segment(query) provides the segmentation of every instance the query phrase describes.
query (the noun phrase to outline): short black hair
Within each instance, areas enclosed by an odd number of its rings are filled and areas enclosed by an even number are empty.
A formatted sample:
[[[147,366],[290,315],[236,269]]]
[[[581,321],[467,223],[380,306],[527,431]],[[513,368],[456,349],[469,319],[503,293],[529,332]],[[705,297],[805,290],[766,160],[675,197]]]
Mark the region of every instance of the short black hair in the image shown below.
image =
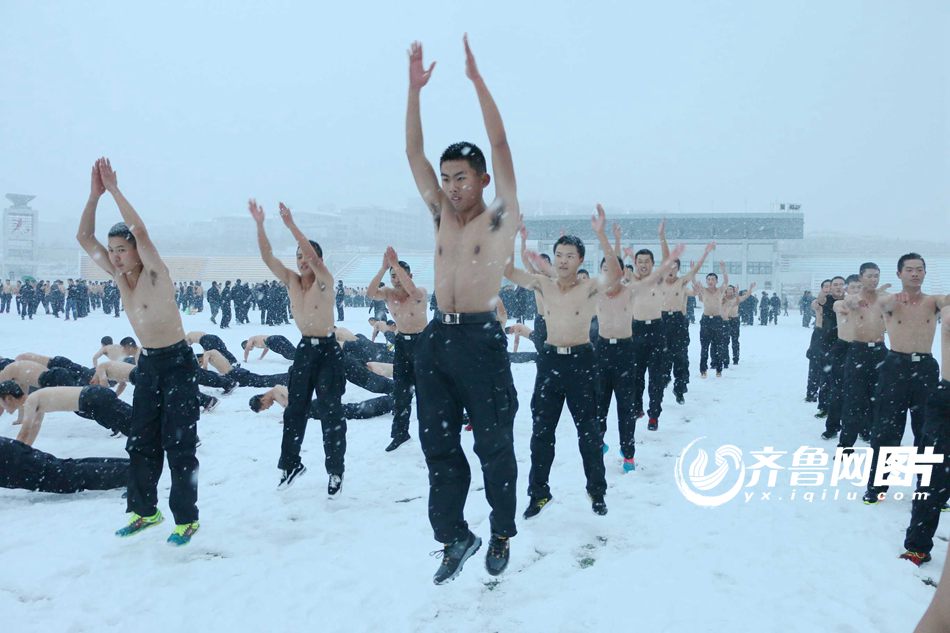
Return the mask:
[[[137,247],[136,239],[127,225],[123,222],[118,222],[111,227],[108,233],[108,237],[119,237],[125,239],[130,242],[133,246]]]
[[[880,272],[880,268],[876,263],[870,262],[862,263],[859,269],[859,275],[863,275],[865,271],[870,269],[872,270],[876,270]]]
[[[861,280],[860,275],[856,274],[851,274],[845,279],[845,283],[848,284],[855,282],[860,282]]]
[[[826,283],[831,283],[832,280],[830,279],[826,279],[821,282],[821,285],[824,285]]]
[[[681,260],[678,258],[677,257],[674,261],[676,264],[677,270],[680,270],[681,268]]]
[[[623,259],[617,255],[617,259],[621,269],[622,270],[624,266]],[[600,265],[600,267],[603,267],[606,262],[606,258],[602,258]]]
[[[242,341],[240,345],[243,351],[248,341],[246,339]]]
[[[249,406],[252,411],[256,413],[260,412],[261,406],[262,395],[258,394],[251,397],[249,401]]]
[[[718,282],[718,274],[714,272],[711,272],[707,274],[706,277],[707,279],[709,276],[713,276]]]
[[[113,344],[113,340],[111,336],[103,336],[100,341],[103,346],[109,345]]]
[[[120,341],[120,345],[130,347],[137,347],[136,341],[131,337],[125,337]]]
[[[923,264],[925,271],[926,269],[926,263],[924,259],[920,254],[913,252],[901,256],[898,261],[897,268],[897,272],[902,272],[905,262],[909,260],[919,259]]]
[[[590,276],[589,272],[585,269],[581,268],[582,269],[578,269],[577,274],[578,275],[584,274],[590,277]]]
[[[446,148],[440,159],[440,167],[445,161],[460,160],[465,160],[473,170],[480,176],[487,173],[487,165],[485,157],[482,151],[475,144],[468,142],[457,142]]]
[[[22,390],[16,382],[12,380],[7,380],[0,383],[0,398],[11,396],[18,399],[24,395]]]
[[[841,279],[842,281],[846,281],[844,277],[839,275],[838,276],[834,276],[831,280],[832,284],[836,279]]]
[[[635,270],[634,266],[630,264],[626,264],[625,267],[625,269],[632,271],[634,271]]]
[[[654,255],[652,251],[648,249],[641,249],[636,252],[634,257],[634,261],[641,255],[650,255],[651,263],[655,263]]]
[[[550,264],[551,263],[551,259],[549,255],[541,253],[540,256],[543,259],[548,263]]]
[[[402,260],[399,260],[398,263],[399,266],[404,269],[407,274],[411,274],[411,269],[409,265],[409,264]]]
[[[556,250],[559,245],[567,245],[574,246],[577,250],[580,258],[583,259],[586,251],[583,241],[579,237],[572,235],[563,235],[556,241],[552,249],[552,253],[556,253]]]

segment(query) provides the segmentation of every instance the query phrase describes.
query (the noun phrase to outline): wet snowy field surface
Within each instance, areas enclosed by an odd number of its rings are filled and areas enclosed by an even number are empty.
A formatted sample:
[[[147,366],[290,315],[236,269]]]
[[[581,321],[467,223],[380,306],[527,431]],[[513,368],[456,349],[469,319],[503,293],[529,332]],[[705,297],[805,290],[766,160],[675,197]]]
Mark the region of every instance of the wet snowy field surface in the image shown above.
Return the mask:
[[[777,326],[742,327],[742,361],[718,379],[698,377],[698,325],[691,326],[691,380],[686,405],[677,405],[668,389],[658,432],[648,432],[645,418],[637,425],[637,471],[623,474],[613,410],[607,429],[607,517],[590,512],[574,426],[565,407],[557,433],[557,452],[550,482],[555,499],[536,520],[520,520],[526,501],[534,363],[512,365],[520,404],[514,429],[519,472],[519,535],[512,540],[510,568],[499,578],[489,576],[482,565],[489,535],[488,510],[470,433],[462,438],[474,472],[465,516],[484,544],[453,583],[436,588],[430,580],[439,563],[427,518],[427,473],[412,421],[412,441],[387,454],[391,416],[349,422],[345,481],[340,498],[327,499],[319,423],[310,423],[301,456],[309,470],[288,492],[276,492],[281,429],[279,408],[254,415],[247,399],[262,389],[240,388],[228,396],[203,387],[222,400],[216,411],[201,417],[199,504],[202,528],[189,546],[175,550],[164,543],[173,525],[167,506],[168,470],[159,484],[160,507],[168,521],[127,541],[112,535],[126,521],[121,490],[62,495],[0,489],[0,609],[4,631],[474,631],[781,631],[890,632],[911,630],[934,593],[924,580],[938,580],[946,553],[946,524],[938,529],[933,561],[919,570],[899,559],[910,510],[909,496],[868,507],[844,494],[859,488],[841,482],[837,501],[832,486],[791,486],[792,454],[802,446],[820,447],[833,457],[835,443],[818,438],[825,425],[803,401],[807,363],[804,354],[810,335],[794,312]],[[685,499],[673,475],[680,452],[698,437],[711,457],[719,445],[737,445],[747,467],[755,462],[752,451],[784,451],[774,487],[763,479],[716,508],[702,508]],[[0,316],[0,355],[11,357],[26,351],[65,356],[88,366],[104,334],[117,340],[132,333],[127,321],[96,313],[76,323],[41,315],[26,323],[11,315]],[[70,413],[48,414],[35,447],[60,457],[125,456],[124,439]],[[270,329],[253,323],[221,331],[204,314],[183,317],[186,329],[218,334],[238,357],[242,340],[253,334],[283,334],[295,342],[299,335],[293,325]],[[258,361],[255,353],[246,367],[257,374],[285,372],[290,363],[273,353]],[[368,334],[364,309],[349,309],[346,327]],[[344,402],[373,396],[349,383]],[[10,415],[1,416],[0,428],[7,438],[17,435]]]

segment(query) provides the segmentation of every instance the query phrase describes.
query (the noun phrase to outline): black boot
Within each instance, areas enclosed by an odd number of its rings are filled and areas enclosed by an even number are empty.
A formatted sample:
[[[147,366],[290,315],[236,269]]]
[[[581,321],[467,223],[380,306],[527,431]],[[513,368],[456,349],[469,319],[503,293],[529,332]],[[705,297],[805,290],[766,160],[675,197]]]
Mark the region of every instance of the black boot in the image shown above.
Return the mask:
[[[433,578],[433,582],[438,585],[446,583],[454,579],[461,571],[465,561],[478,551],[482,540],[470,531],[466,537],[444,546],[443,550],[434,552],[433,555],[442,555],[442,563]]]
[[[498,576],[504,571],[508,564],[510,553],[510,549],[509,538],[493,534],[491,537],[485,562],[486,569],[491,576]]]
[[[531,497],[529,500],[529,504],[523,515],[524,519],[529,519],[538,515],[546,505],[548,503],[552,500],[553,496],[548,496],[546,497],[537,498]]]
[[[592,509],[594,513],[603,516],[607,514],[607,507],[605,502],[604,495],[599,494],[597,495],[589,495],[592,503]]]
[[[392,452],[411,438],[408,434],[403,436],[395,437],[385,449],[386,452]]]

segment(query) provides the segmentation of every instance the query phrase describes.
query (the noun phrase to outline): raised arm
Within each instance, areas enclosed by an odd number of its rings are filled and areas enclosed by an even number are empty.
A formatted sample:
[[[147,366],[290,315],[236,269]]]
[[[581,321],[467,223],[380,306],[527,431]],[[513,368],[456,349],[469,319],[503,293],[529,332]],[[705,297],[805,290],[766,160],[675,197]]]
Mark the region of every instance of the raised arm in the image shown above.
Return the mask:
[[[111,276],[115,276],[115,270],[109,259],[108,250],[95,238],[95,218],[98,201],[105,191],[99,172],[97,161],[92,168],[90,195],[84,208],[77,233],[77,240],[93,261]]]
[[[411,277],[399,263],[398,255],[390,245],[387,249],[386,255],[389,259],[391,269],[408,295],[413,298],[418,299],[424,298],[425,294],[424,290],[417,287]]]
[[[390,289],[385,287],[379,288],[385,274],[390,268],[388,248],[383,257],[381,266],[379,270],[367,287],[366,292],[366,297],[371,300],[379,298],[388,301]]]
[[[703,254],[697,262],[695,262],[686,275],[685,279],[692,280],[702,267],[707,257],[716,247],[716,243],[714,241],[707,244]],[[664,255],[664,258],[668,256],[668,248]]]
[[[507,263],[504,275],[518,286],[533,290],[541,290],[540,283],[542,277],[536,274],[532,274],[514,267],[514,262],[512,257]],[[532,251],[527,251],[526,255],[531,262],[537,266],[537,260],[541,258]]]
[[[316,276],[329,285],[333,285],[333,278],[321,255],[319,255],[309,240],[296,225],[293,219],[291,211],[284,203],[279,202],[279,214],[285,225],[296,240],[302,256]]]
[[[423,51],[421,42],[412,42],[409,52],[409,72],[410,78],[406,122],[406,152],[412,174],[419,192],[429,208],[434,218],[438,219],[444,206],[445,197],[439,184],[439,180],[435,171],[425,155],[424,150],[420,100],[421,89],[428,83],[435,66],[434,61],[426,71],[423,65]]]
[[[623,271],[617,259],[616,252],[609,242],[605,230],[606,224],[605,211],[601,204],[596,204],[597,213],[591,218],[591,225],[597,237],[604,255],[607,268],[607,278],[605,282],[605,289],[607,294],[612,296],[620,289],[620,285],[623,279]],[[619,244],[619,228],[616,224],[615,236]]]
[[[729,279],[727,269],[724,261],[720,261],[720,268],[723,278],[722,287],[724,292],[725,287],[729,286]]]
[[[113,197],[118,207],[123,220],[136,240],[136,250],[145,268],[168,271],[149,235],[143,220],[118,188],[116,174],[108,158],[100,158],[97,165],[102,184]]]
[[[660,242],[662,254],[662,258],[665,259],[669,258],[670,251],[666,237],[665,228],[665,219],[659,224],[658,234]]]
[[[279,281],[288,284],[291,275],[296,274],[291,271],[278,259],[273,255],[272,248],[264,228],[264,212],[261,206],[252,197],[248,204],[250,214],[256,223],[258,244],[262,259],[267,266]]]
[[[740,304],[742,303],[752,296],[752,294],[756,286],[756,282],[752,282],[749,287],[745,295],[738,297],[738,303]]]
[[[527,231],[526,226],[522,223],[519,229],[521,239],[520,244],[520,250],[521,260],[525,270],[533,275],[539,272],[533,268],[532,264],[526,256],[527,250],[526,240],[527,238]]]
[[[622,234],[620,224],[614,223],[613,227],[614,245],[614,249],[615,255],[619,255],[622,251],[622,245],[621,240]]]
[[[463,39],[466,57],[466,76],[473,82],[479,101],[487,133],[492,150],[492,166],[495,180],[496,196],[508,204],[517,204],[517,198],[516,183],[511,153],[501,115],[493,98],[479,72],[466,35]]]

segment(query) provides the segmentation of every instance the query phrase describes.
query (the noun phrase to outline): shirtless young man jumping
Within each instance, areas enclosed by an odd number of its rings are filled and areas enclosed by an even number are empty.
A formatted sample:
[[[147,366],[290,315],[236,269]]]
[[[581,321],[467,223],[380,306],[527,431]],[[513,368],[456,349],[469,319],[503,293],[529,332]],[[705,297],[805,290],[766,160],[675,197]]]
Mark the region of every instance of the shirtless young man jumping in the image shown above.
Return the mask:
[[[643,393],[646,388],[646,378],[649,371],[649,383],[648,430],[656,431],[662,409],[663,394],[666,386],[664,367],[666,363],[663,357],[666,346],[662,315],[665,298],[664,279],[675,266],[684,247],[680,247],[663,260],[659,267],[655,267],[653,252],[647,249],[641,249],[634,254],[634,263],[636,267],[636,277],[629,282],[633,294],[632,327],[634,345],[635,403],[635,417],[642,417],[644,412]]]
[[[167,541],[174,545],[186,545],[198,528],[197,487],[198,461],[195,455],[199,414],[197,372],[197,361],[187,342],[175,299],[175,289],[166,266],[150,237],[142,219],[118,188],[116,174],[107,158],[100,158],[92,170],[90,196],[81,217],[77,239],[92,260],[114,279],[133,330],[141,343],[141,355],[138,362],[138,378],[133,397],[133,415],[127,448],[131,459],[127,506],[133,514],[128,524],[115,533],[119,536],[130,536],[161,522],[163,518],[157,507],[157,487],[166,455],[172,477],[169,503],[177,526]],[[100,197],[107,191],[112,195],[124,221],[109,229],[108,250],[95,237],[96,210]]]
[[[907,414],[910,413],[914,446],[920,447],[923,437],[924,412],[928,397],[938,381],[938,364],[931,353],[936,329],[937,315],[943,307],[950,305],[950,295],[926,295],[921,289],[926,273],[925,259],[917,253],[908,253],[898,259],[897,274],[903,288],[899,294],[887,294],[877,300],[883,313],[887,332],[891,346],[879,371],[875,395],[876,413],[871,432],[871,444],[874,454],[867,491],[864,497],[865,504],[873,504],[880,500],[887,491],[887,486],[874,484],[880,446],[899,446],[905,431]]]
[[[725,335],[722,314],[722,298],[728,283],[728,276],[724,262],[720,262],[720,268],[723,275],[722,285],[717,285],[719,279],[716,273],[709,273],[706,277],[706,286],[702,287],[694,283],[693,287],[698,300],[703,303],[703,315],[700,322],[700,370],[702,378],[706,378],[708,369],[707,356],[710,356],[712,367],[716,372],[717,377],[721,376],[724,364],[722,356],[724,351],[723,339]]]
[[[436,540],[444,544],[442,563],[432,580],[439,585],[454,579],[481,544],[481,539],[471,532],[463,515],[471,478],[469,465],[461,446],[462,408],[469,413],[474,434],[474,449],[481,462],[487,500],[492,508],[490,519],[492,536],[485,565],[490,574],[501,574],[509,561],[509,538],[515,535],[517,468],[513,444],[513,421],[518,406],[506,346],[506,336],[494,313],[506,261],[512,253],[515,234],[521,222],[512,157],[500,113],[479,71],[466,39],[466,74],[476,89],[492,151],[496,198],[491,207],[484,202],[484,191],[491,181],[482,150],[470,143],[456,143],[445,150],[440,160],[441,181],[424,153],[419,94],[429,80],[435,64],[424,68],[421,44],[413,43],[409,52],[410,77],[406,125],[407,156],[416,186],[432,214],[436,232],[435,283],[438,311],[416,342],[417,396],[421,443],[429,473],[429,518]]]
[[[716,248],[716,242],[709,242],[699,260],[693,263],[686,275],[680,276],[681,262],[677,259],[673,268],[667,275],[661,287],[663,294],[662,316],[666,344],[663,373],[666,385],[673,380],[673,393],[678,404],[684,404],[689,382],[689,369],[688,348],[690,340],[688,327],[687,304],[690,296],[696,296],[692,286],[695,275],[702,267],[710,253]],[[669,248],[665,233],[665,222],[662,222],[659,231],[661,248],[664,260],[669,258]]]
[[[395,411],[391,431],[391,441],[385,450],[391,452],[410,439],[409,430],[412,396],[416,383],[414,364],[416,342],[428,323],[427,302],[427,291],[413,283],[410,266],[406,262],[400,261],[395,251],[390,246],[384,254],[382,267],[367,287],[367,299],[383,299],[397,326],[395,337],[393,370]],[[381,282],[388,270],[393,288],[386,288]]]
[[[320,405],[326,470],[328,474],[328,495],[334,497],[342,488],[346,442],[346,425],[341,402],[346,383],[343,353],[335,338],[333,312],[335,294],[333,276],[325,264],[320,246],[306,237],[295,224],[289,208],[280,202],[280,217],[297,242],[297,265],[300,273],[292,272],[275,256],[265,232],[263,209],[252,199],[249,203],[249,210],[257,226],[258,245],[264,262],[275,276],[287,287],[295,323],[302,335],[289,373],[288,404],[285,410],[281,454],[278,467],[283,473],[277,489],[287,489],[306,469],[299,458],[307,424],[307,410],[315,391]]]
[[[756,284],[752,282],[745,294],[740,294],[736,287],[732,285],[726,287],[723,295],[722,306],[724,326],[724,352],[723,361],[724,367],[728,367],[729,361],[729,346],[731,341],[732,349],[732,364],[738,365],[740,352],[739,339],[741,328],[739,313],[740,305],[751,297]]]
[[[870,261],[860,266],[859,279],[862,292],[847,295],[836,309],[838,313],[839,331],[847,320],[852,331],[849,345],[843,362],[842,381],[842,416],[839,446],[852,447],[858,436],[869,442],[879,370],[888,352],[884,342],[885,324],[880,303],[891,284],[878,287],[881,269]]]

